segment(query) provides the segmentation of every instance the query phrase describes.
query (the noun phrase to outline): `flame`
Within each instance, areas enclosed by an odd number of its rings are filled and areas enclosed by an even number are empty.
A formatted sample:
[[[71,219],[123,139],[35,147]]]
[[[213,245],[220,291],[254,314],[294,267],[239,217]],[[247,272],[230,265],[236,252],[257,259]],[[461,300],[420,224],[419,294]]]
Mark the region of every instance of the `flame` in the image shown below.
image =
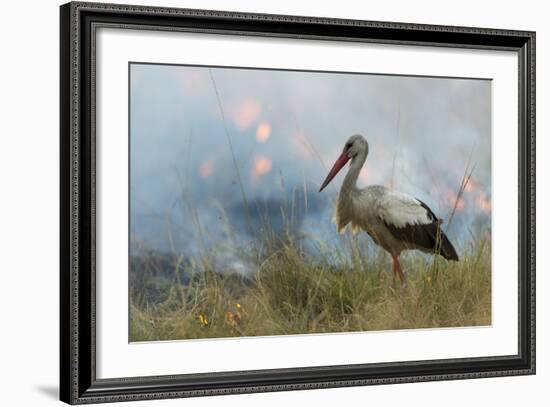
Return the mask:
[[[472,192],[477,189],[479,189],[480,185],[478,182],[471,178],[470,178],[464,187],[464,190],[467,192]]]
[[[466,203],[463,197],[458,198],[458,196],[454,191],[447,187],[446,187],[443,192],[443,200],[446,204],[448,206],[451,208],[455,208],[455,204],[456,206],[456,211],[461,211],[465,209]]]
[[[247,130],[258,118],[261,112],[261,107],[259,103],[255,100],[250,98],[245,100],[241,103],[235,108],[230,110],[230,116],[238,128],[242,131]]]
[[[488,199],[486,195],[483,191],[481,191],[478,197],[476,202],[478,206],[482,211],[486,213],[490,213],[492,208],[492,204],[491,199]]]
[[[457,200],[459,201],[456,201],[456,209],[457,211],[461,211],[465,209],[465,201],[462,197]],[[453,203],[453,208],[454,206],[454,201]]]
[[[254,158],[254,162],[252,172],[252,179],[255,180],[271,171],[272,167],[272,160],[265,156],[259,155]]]
[[[256,130],[256,137],[257,141],[262,143],[266,142],[269,138],[271,134],[271,127],[269,123],[265,121],[262,121],[258,126]]]
[[[214,164],[212,160],[209,160],[202,163],[199,168],[199,173],[202,178],[207,178],[211,176],[213,174],[214,170]]]

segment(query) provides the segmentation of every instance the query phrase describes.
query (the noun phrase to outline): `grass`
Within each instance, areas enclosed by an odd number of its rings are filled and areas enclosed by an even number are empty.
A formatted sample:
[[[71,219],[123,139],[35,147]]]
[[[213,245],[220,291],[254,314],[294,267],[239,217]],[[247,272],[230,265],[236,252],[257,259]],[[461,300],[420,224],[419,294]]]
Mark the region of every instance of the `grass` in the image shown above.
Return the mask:
[[[440,258],[430,258],[417,254],[404,255],[402,263],[408,276],[408,287],[393,289],[390,261],[384,254],[359,259],[349,256],[349,260],[338,266],[303,253],[290,241],[282,244],[257,264],[257,272],[250,279],[234,274],[217,273],[212,270],[188,273],[187,268],[196,267],[189,263],[184,265],[180,258],[173,279],[167,279],[163,287],[158,288],[159,295],[155,301],[139,295],[144,290],[137,290],[137,280],[132,281],[133,292],[130,308],[130,341],[147,341],[220,337],[282,335],[293,334],[490,325],[491,321],[491,287],[490,242],[487,237],[474,238],[462,254],[460,262],[448,262]],[[154,273],[154,261],[141,263],[148,273]],[[182,282],[181,274],[189,276]]]

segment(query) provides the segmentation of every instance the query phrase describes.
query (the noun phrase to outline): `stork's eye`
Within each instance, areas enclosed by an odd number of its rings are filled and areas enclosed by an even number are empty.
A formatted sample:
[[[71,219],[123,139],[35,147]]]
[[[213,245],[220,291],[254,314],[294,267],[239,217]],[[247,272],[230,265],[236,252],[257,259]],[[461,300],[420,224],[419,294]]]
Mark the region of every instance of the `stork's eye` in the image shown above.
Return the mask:
[[[352,143],[348,143],[350,142],[346,143],[345,148],[346,151],[350,149],[352,147]]]

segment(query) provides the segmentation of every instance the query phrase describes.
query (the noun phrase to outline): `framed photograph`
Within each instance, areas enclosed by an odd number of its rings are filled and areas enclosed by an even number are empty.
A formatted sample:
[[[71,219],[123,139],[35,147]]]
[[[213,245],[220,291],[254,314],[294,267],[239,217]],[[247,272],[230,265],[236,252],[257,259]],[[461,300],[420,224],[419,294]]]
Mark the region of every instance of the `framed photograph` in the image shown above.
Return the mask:
[[[60,400],[73,404],[518,375],[535,374],[535,33],[520,31],[72,2],[60,7],[61,142]]]

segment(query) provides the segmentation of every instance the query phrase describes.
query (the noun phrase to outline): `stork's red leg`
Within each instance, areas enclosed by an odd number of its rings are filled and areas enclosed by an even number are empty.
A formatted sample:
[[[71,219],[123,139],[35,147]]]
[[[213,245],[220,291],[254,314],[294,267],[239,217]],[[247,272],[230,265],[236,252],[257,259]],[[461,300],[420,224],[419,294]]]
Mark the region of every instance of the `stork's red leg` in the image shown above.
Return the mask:
[[[406,279],[401,267],[399,260],[399,255],[392,255],[394,278],[396,274],[397,275],[399,276],[402,288],[406,286]]]

